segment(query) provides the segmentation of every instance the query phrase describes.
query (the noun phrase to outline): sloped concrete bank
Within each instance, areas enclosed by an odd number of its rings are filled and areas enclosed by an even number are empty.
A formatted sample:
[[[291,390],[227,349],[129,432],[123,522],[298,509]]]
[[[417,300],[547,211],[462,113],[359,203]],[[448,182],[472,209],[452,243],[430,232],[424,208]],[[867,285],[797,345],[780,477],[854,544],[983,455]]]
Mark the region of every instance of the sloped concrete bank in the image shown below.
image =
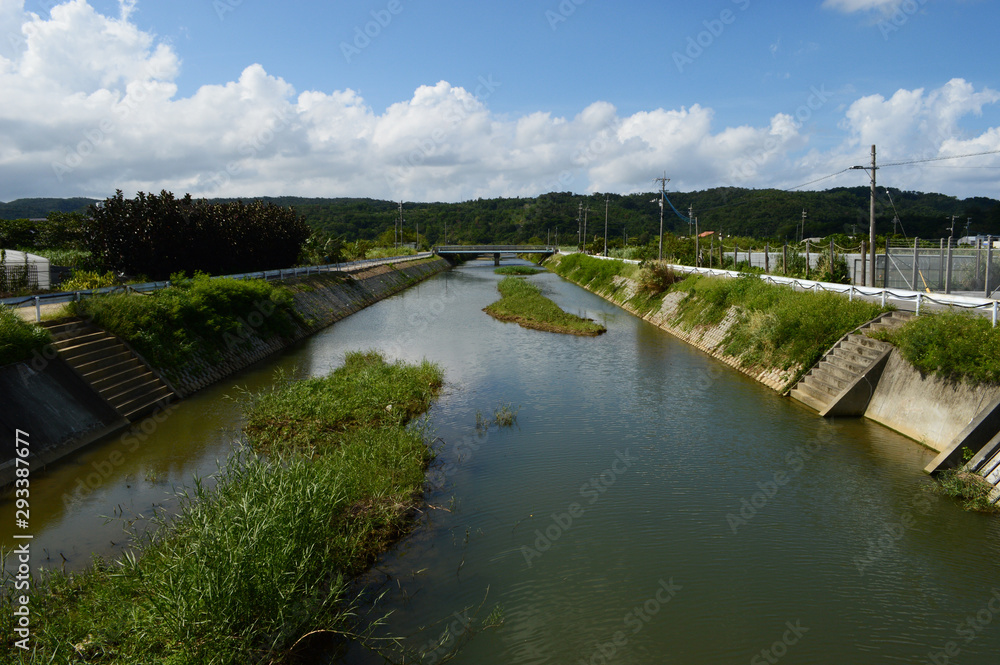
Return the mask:
[[[583,288],[617,305],[732,367],[777,392],[784,392],[803,369],[797,365],[785,369],[761,367],[744,363],[740,357],[727,354],[723,343],[730,328],[738,320],[738,311],[732,307],[719,324],[695,326],[688,330],[676,323],[678,306],[685,296],[682,292],[669,293],[663,298],[661,306],[653,312],[645,312],[636,308],[632,302],[637,293],[638,285],[634,280],[621,276],[614,276],[611,288],[606,290],[594,289],[590,285],[574,282]]]
[[[259,303],[254,311],[246,313],[243,334],[226,339],[226,349],[219,353],[201,352],[177,371],[152,368],[161,373],[173,391],[148,418],[156,418],[174,402],[229,376],[372,304],[397,293],[451,266],[445,259],[433,258],[392,265],[381,265],[358,273],[312,276],[284,282],[293,293],[294,307],[304,320],[291,338],[265,337],[256,330],[273,311],[269,303]],[[79,373],[57,355],[55,345],[41,358],[0,368],[0,437],[0,489],[15,479],[14,446],[19,430],[29,436],[31,455],[28,459],[34,471],[102,438],[119,433],[136,423],[131,422],[96,391]]]

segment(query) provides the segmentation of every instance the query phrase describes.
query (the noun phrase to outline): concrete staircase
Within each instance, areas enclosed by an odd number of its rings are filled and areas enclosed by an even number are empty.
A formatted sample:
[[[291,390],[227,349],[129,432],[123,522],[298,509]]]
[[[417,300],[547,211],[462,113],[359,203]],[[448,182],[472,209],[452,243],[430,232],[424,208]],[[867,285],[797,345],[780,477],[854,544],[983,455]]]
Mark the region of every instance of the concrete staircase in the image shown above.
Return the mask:
[[[858,406],[860,398],[866,406],[873,390],[872,386],[865,386],[860,397],[850,395],[860,383],[865,382],[869,375],[886,357],[893,347],[889,344],[867,336],[866,332],[898,328],[913,316],[909,313],[894,311],[882,315],[843,337],[827,353],[789,392],[789,396],[814,409],[822,415],[862,415],[864,409]],[[861,413],[851,413],[860,409]]]
[[[119,339],[80,319],[63,319],[41,324],[51,332],[59,356],[88,382],[103,399],[131,423],[146,416],[165,400],[175,395],[174,391],[136,354]]]

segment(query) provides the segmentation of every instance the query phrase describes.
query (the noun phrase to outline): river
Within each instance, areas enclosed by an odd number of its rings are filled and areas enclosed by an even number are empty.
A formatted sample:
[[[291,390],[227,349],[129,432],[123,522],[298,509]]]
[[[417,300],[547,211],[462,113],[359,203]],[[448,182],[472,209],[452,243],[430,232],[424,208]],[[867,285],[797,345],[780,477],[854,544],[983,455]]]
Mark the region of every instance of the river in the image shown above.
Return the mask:
[[[447,625],[468,638],[453,663],[994,663],[1000,642],[1000,519],[964,512],[952,501],[929,493],[921,468],[934,454],[900,435],[860,419],[825,420],[667,334],[551,273],[529,277],[565,309],[603,322],[608,334],[593,338],[544,333],[494,321],[480,310],[497,298],[492,262],[478,261],[444,273],[347,318],[283,354],[180,403],[135,450],[110,456],[125,444],[116,438],[32,478],[33,551],[46,550],[45,566],[85,566],[91,552],[113,553],[123,539],[120,522],[99,517],[148,513],[151,504],[170,506],[169,489],[196,474],[209,475],[228,454],[240,426],[237,385],[253,389],[273,381],[276,368],[295,376],[323,374],[339,364],[347,350],[374,348],[407,360],[431,359],[445,367],[447,387],[428,415],[438,456],[428,475],[428,503],[413,533],[380,559],[371,578],[387,592],[378,611],[392,612],[380,634],[405,636],[405,646],[438,663],[447,650],[431,646]],[[518,408],[516,427],[476,430],[477,413],[489,418],[502,402]],[[344,657],[348,663],[381,663],[381,658],[357,646]],[[499,629],[479,630],[483,619],[498,605],[504,619]]]

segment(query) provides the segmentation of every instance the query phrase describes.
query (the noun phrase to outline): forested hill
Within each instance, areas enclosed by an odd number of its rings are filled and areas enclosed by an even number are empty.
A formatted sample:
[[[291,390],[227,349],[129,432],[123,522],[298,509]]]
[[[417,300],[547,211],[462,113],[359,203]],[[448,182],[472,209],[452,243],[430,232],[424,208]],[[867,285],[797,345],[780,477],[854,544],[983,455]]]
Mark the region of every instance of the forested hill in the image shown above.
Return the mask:
[[[855,187],[813,192],[719,188],[690,193],[667,193],[668,200],[685,217],[691,205],[701,231],[714,230],[730,235],[795,239],[801,232],[802,210],[806,210],[805,237],[825,236],[838,233],[867,235],[869,223],[870,187]],[[457,203],[404,203],[405,228],[409,236],[419,224],[420,235],[433,243],[443,242],[446,224],[449,242],[525,242],[535,239],[555,241],[556,230],[562,244],[576,244],[580,205],[587,209],[587,237],[604,236],[605,194],[579,195],[566,192],[545,194],[536,198],[482,199]],[[898,231],[910,237],[938,238],[949,235],[950,216],[956,216],[954,237],[965,235],[966,222],[970,217],[969,234],[988,233],[1000,235],[1000,200],[979,197],[962,200],[939,194],[927,194],[889,189],[896,212],[882,187],[876,201],[877,233],[893,233],[893,219],[897,211],[903,228]],[[398,213],[398,203],[365,199],[305,199],[281,198],[273,202],[296,207],[312,226],[349,240],[357,238],[373,239],[387,230],[390,236]],[[659,193],[608,196],[609,238],[621,238],[623,233],[640,242],[655,236],[659,225]],[[664,230],[687,235],[690,226],[667,206],[664,218]]]
[[[691,205],[701,231],[714,230],[729,235],[794,239],[802,235],[802,211],[806,211],[804,237],[816,237],[839,233],[868,235],[870,188],[857,187],[798,192],[721,188],[685,193],[668,193],[669,202],[685,217]],[[577,243],[579,207],[587,208],[587,237],[604,236],[605,194],[582,195],[552,192],[535,198],[495,198],[453,203],[404,203],[404,228],[409,240],[418,226],[421,239],[434,243],[448,242],[519,242],[557,240],[564,245]],[[889,189],[894,209],[885,190],[879,187],[876,208],[878,234],[893,233],[893,219],[897,212],[903,228],[896,230],[910,237],[936,238],[949,235],[950,217],[956,216],[954,236],[966,235],[966,220],[970,220],[968,232],[1000,235],[1000,200],[979,197],[962,200],[948,196]],[[391,241],[393,228],[398,216],[398,203],[362,198],[261,197],[266,201],[295,208],[311,226],[350,241],[360,239],[374,240],[382,233]],[[609,238],[620,239],[626,232],[631,242],[643,242],[656,235],[659,224],[659,193],[608,195]],[[91,199],[24,199],[0,205],[0,218],[43,217],[50,211],[84,211]],[[667,206],[664,217],[664,230],[687,235],[690,226]]]

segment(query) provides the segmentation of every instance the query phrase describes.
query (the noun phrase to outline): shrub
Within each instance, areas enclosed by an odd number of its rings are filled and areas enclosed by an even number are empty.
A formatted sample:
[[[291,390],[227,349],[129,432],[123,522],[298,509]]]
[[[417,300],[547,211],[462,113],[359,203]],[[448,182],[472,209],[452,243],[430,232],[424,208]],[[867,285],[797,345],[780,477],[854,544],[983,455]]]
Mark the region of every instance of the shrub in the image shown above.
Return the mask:
[[[118,277],[111,271],[101,274],[95,271],[76,270],[71,278],[66,280],[61,284],[60,289],[66,291],[78,291],[103,288],[115,286],[120,283]]]
[[[667,263],[653,262],[648,262],[636,273],[635,277],[639,290],[650,295],[657,295],[667,290],[674,284],[680,281],[680,277],[671,269]]]
[[[51,341],[51,335],[43,328],[24,321],[14,310],[4,306],[0,306],[0,366],[25,360],[31,357],[34,351],[41,348]]]
[[[923,373],[937,375],[947,379],[989,383],[1000,383],[1000,330],[993,328],[989,319],[971,314],[952,312],[942,312],[923,315],[908,322],[896,332],[889,334],[889,341],[898,346],[904,358]]]
[[[85,244],[107,269],[128,274],[146,273],[158,281],[179,270],[191,273],[199,271],[215,274],[233,274],[294,266],[299,258],[303,244],[310,235],[310,229],[292,210],[259,201],[220,203],[196,202],[188,195],[178,201],[171,192],[162,191],[159,196],[140,192],[134,200],[126,200],[119,189],[116,195],[90,208],[91,217],[84,226]]]

